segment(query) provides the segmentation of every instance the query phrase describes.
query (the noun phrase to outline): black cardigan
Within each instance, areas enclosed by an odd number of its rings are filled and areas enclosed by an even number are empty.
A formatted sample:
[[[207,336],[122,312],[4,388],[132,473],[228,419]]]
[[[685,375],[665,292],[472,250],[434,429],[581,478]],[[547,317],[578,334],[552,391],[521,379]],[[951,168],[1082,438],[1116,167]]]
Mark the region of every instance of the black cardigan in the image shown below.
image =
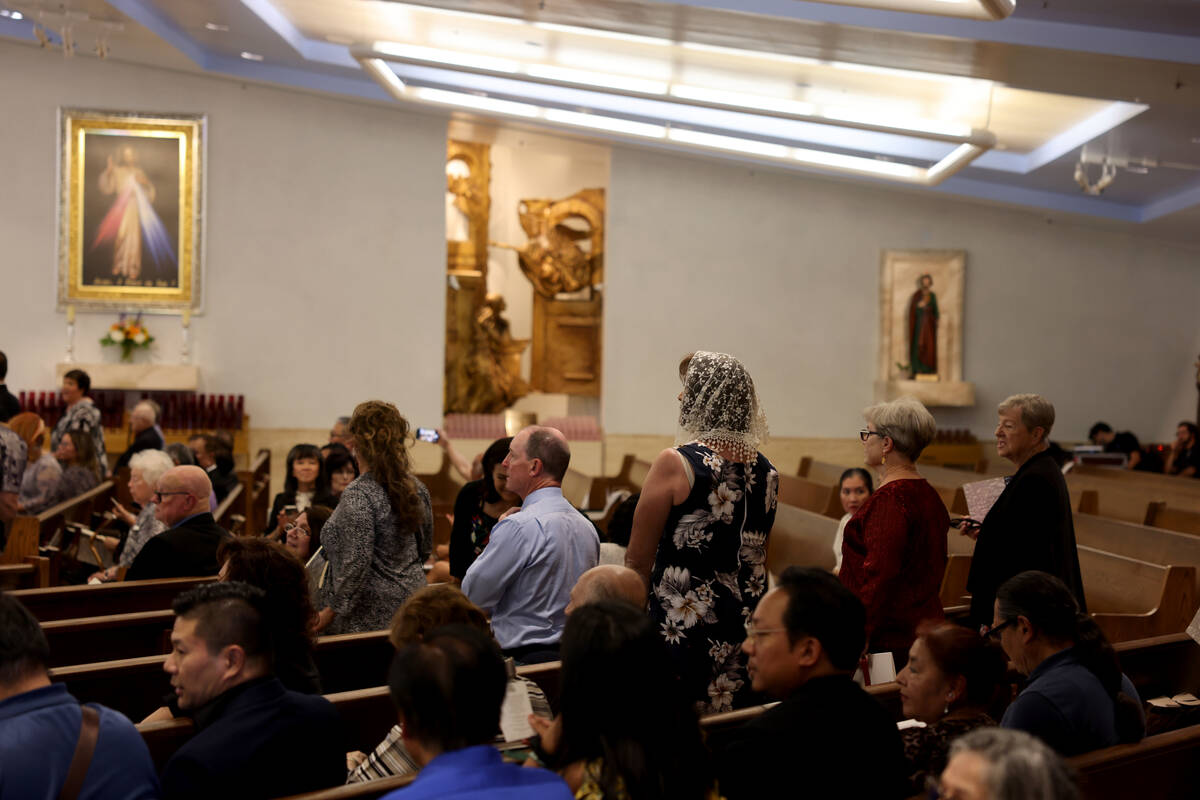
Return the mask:
[[[972,595],[971,621],[978,625],[990,625],[993,620],[993,605],[997,590],[1008,579],[1026,570],[1040,570],[1059,577],[1073,593],[1085,613],[1086,608],[1075,537],[1069,493],[1061,471],[1049,451],[1042,451],[1026,461],[1009,480],[1006,487],[983,521],[972,560],[967,586]]]

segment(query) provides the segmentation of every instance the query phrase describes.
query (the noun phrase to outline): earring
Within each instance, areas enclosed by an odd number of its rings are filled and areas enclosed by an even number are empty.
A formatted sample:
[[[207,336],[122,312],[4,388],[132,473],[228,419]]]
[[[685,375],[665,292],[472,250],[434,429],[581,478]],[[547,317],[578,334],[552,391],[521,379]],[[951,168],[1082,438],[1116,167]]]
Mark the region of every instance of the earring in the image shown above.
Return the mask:
[[[886,465],[886,455],[882,455],[884,456],[881,456],[881,465]]]

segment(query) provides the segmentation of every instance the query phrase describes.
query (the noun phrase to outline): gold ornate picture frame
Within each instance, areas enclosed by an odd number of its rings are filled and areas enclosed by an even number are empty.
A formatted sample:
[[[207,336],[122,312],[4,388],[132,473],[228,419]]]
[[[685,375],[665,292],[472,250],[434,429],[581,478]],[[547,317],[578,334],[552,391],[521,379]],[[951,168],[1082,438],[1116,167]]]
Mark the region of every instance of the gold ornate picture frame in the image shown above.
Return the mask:
[[[82,309],[131,310],[166,313],[200,309],[203,268],[203,225],[206,147],[206,116],[200,115],[117,112],[60,108],[59,147],[58,303],[60,308],[70,305]]]

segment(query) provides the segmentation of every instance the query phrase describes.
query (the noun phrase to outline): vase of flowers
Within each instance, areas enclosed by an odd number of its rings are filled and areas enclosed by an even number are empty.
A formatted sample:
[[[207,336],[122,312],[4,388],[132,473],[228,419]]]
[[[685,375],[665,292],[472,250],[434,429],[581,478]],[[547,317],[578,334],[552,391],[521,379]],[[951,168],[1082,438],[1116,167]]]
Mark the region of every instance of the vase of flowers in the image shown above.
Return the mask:
[[[118,322],[112,324],[105,336],[99,342],[104,346],[119,346],[121,350],[121,361],[126,362],[132,361],[134,350],[148,348],[154,339],[142,322],[142,313],[133,318],[127,318],[126,314],[121,314]]]

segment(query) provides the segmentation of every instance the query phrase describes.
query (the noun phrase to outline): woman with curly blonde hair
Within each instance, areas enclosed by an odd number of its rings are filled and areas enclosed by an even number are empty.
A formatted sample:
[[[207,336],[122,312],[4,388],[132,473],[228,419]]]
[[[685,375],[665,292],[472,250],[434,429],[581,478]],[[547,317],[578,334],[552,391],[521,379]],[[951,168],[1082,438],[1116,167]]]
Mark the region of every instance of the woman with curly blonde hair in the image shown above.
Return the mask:
[[[336,634],[386,629],[397,608],[415,591],[425,584],[423,564],[431,552],[433,529],[431,503],[428,491],[412,473],[407,447],[409,425],[393,404],[370,400],[356,406],[348,427],[364,472],[345,489],[335,511],[322,528],[321,541],[329,564],[318,627],[323,633]]]

